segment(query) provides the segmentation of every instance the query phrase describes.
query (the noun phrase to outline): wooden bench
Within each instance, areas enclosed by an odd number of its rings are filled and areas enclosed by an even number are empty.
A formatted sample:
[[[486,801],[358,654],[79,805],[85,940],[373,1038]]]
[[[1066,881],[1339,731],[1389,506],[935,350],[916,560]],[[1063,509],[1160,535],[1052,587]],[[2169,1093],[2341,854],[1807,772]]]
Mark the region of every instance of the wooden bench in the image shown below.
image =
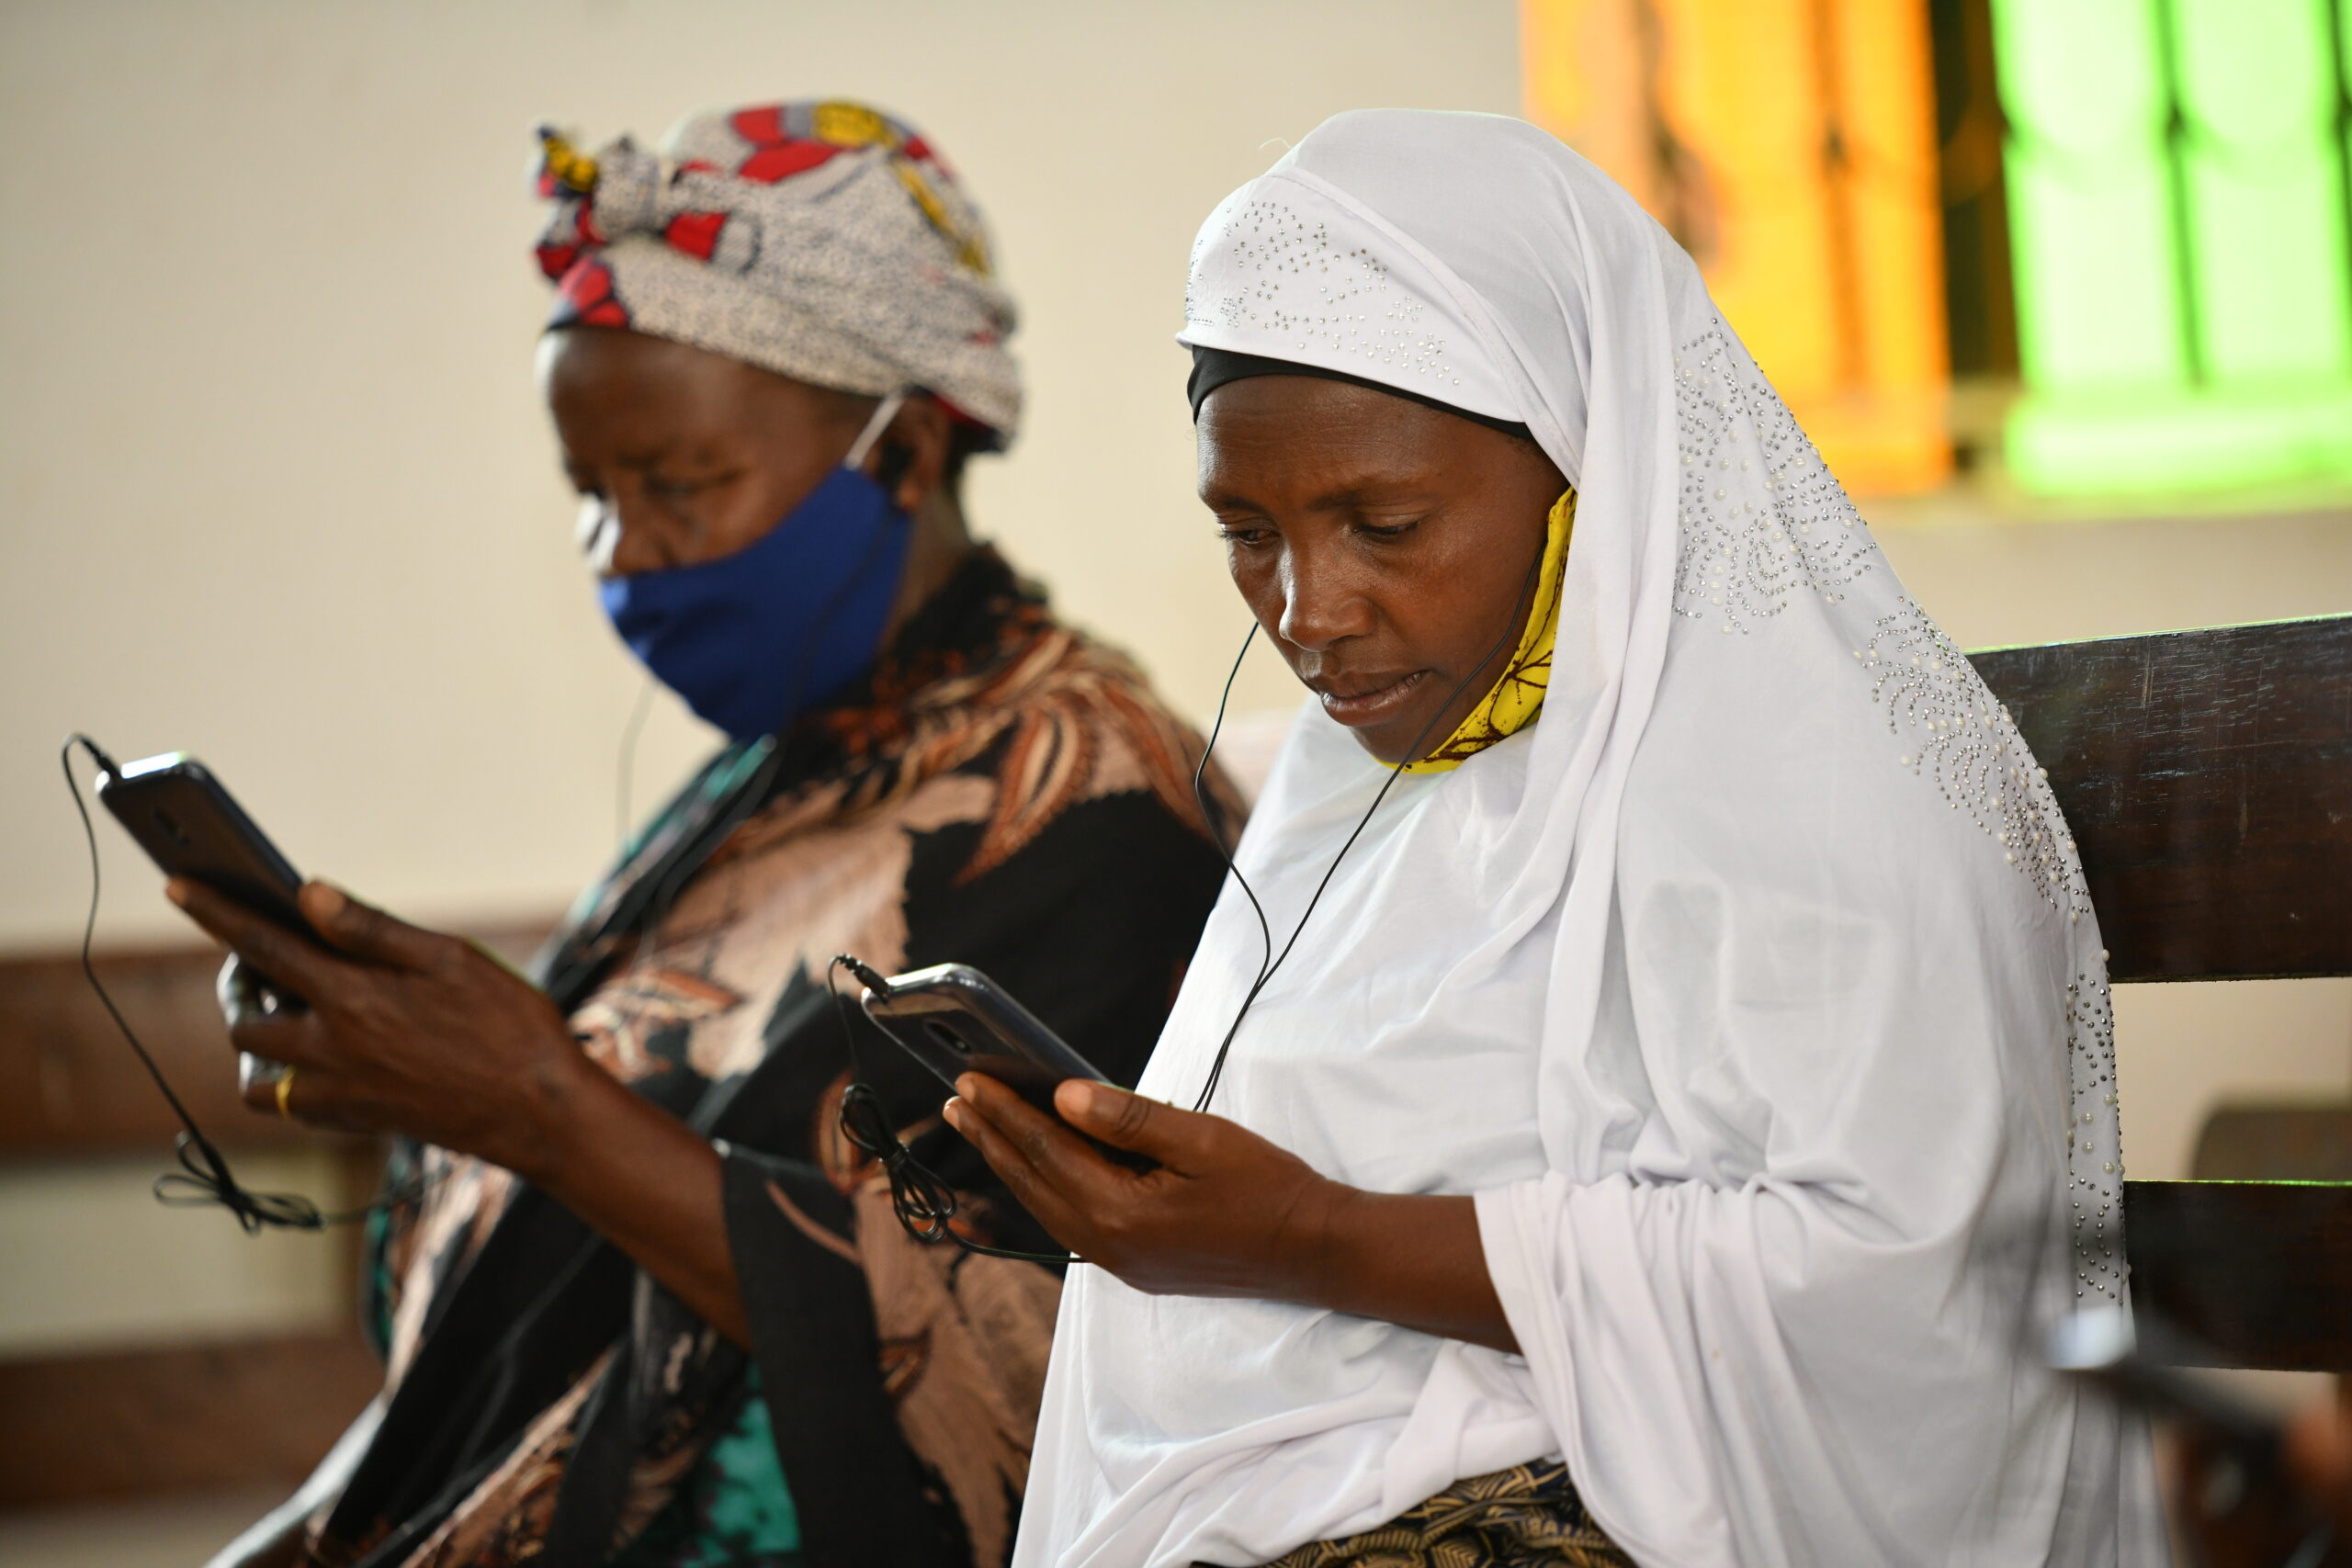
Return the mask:
[[[2352,615],[1978,652],[1970,658],[2014,716],[2048,775],[2075,837],[2117,983],[2352,976]],[[2310,1180],[2126,1181],[2124,1209],[2134,1303],[2200,1346],[2195,1364],[2304,1371],[2352,1371],[2352,1185]],[[2223,1128],[2239,1148],[2285,1126]],[[2131,1140],[2129,1092],[2123,1103],[2127,1159]]]
[[[310,1331],[0,1359],[0,1508],[78,1503],[175,1492],[242,1490],[299,1482],[381,1384],[381,1369],[360,1336],[356,1305],[359,1233],[349,1226],[306,1242],[333,1251],[336,1269],[354,1281],[353,1309],[342,1324]],[[0,958],[0,1161],[51,1164],[126,1155],[151,1157],[157,1172],[169,1168],[175,1121],[91,993],[74,956]],[[112,994],[200,1123],[231,1158],[262,1150],[319,1145],[321,1134],[247,1111],[236,1096],[234,1069],[212,993],[220,955],[194,941],[173,948],[99,954],[97,965]],[[383,1148],[371,1139],[335,1138],[329,1144],[340,1170],[334,1188],[312,1195],[331,1204],[373,1192]],[[479,933],[509,958],[528,955],[546,925]],[[232,1247],[243,1243],[228,1215],[190,1211],[184,1223],[220,1227]],[[114,897],[153,896],[134,872],[113,880]]]
[[[2118,982],[2352,975],[2352,616],[1991,651],[1972,656],[2046,767],[2078,842]],[[0,1506],[290,1480],[301,1473],[375,1387],[374,1364],[352,1331],[0,1363]],[[2127,1182],[2126,1214],[2136,1302],[2211,1347],[2214,1365],[2352,1371],[2352,1186],[2264,1181]],[[40,1158],[136,1151],[164,1158],[174,1124],[92,998],[72,958],[0,960],[0,1157]],[[101,959],[119,998],[203,1122],[235,1151],[311,1136],[245,1112],[236,1100],[210,990],[215,956],[193,948]],[[520,929],[492,937],[502,949],[526,952],[537,933]]]

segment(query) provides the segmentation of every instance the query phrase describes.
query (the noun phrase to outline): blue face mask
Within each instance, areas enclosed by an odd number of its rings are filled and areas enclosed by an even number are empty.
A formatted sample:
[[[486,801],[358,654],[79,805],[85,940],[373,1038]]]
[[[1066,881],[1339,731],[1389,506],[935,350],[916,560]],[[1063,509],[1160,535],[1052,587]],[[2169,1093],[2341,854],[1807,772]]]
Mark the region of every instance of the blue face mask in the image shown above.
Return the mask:
[[[697,715],[740,741],[776,732],[859,676],[875,658],[900,582],[912,525],[882,486],[860,468],[865,456],[902,400],[896,393],[882,403],[844,461],[757,542],[716,560],[607,579],[600,584],[601,602],[622,639],[657,679],[678,694]]]

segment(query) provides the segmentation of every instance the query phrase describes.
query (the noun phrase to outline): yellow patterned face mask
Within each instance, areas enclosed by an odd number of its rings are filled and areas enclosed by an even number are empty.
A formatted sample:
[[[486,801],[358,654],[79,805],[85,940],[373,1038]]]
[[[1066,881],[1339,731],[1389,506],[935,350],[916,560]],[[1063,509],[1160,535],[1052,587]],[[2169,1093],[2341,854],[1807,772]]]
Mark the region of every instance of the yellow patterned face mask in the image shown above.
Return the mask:
[[[1420,760],[1401,765],[1399,771],[1408,773],[1443,773],[1535,721],[1544,704],[1554,651],[1566,559],[1575,520],[1576,491],[1564,492],[1549,513],[1545,547],[1529,616],[1513,656],[1485,697],[1444,742]]]

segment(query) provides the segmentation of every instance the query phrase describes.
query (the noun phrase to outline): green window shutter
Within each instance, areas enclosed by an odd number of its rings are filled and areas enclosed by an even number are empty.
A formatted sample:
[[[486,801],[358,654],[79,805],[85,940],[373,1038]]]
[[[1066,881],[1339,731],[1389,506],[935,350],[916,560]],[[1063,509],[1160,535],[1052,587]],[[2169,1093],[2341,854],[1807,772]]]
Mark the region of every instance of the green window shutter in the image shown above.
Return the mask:
[[[1998,81],[2010,131],[2006,152],[2021,367],[2029,390],[2007,423],[2007,467],[2022,488],[2050,493],[2149,491],[2352,478],[2352,216],[2345,176],[2352,139],[2341,104],[2352,61],[2352,0],[1992,0]]]
[[[1998,75],[2008,127],[2007,174],[2021,366],[2030,386],[2052,390],[2187,385],[2188,376],[2165,140],[2169,109],[2159,34],[2150,0],[1994,0]]]
[[[2325,0],[2172,0],[2175,63],[2184,132],[2179,142],[2197,359],[2207,379],[2219,383],[2352,376],[2352,290],[2347,279],[2335,71]]]

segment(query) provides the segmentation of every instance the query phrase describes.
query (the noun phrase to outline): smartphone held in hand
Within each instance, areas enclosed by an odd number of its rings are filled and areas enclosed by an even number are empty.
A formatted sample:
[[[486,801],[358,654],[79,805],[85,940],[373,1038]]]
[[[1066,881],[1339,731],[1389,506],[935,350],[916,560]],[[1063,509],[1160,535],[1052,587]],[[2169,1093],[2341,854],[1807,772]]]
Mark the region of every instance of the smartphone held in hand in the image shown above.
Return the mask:
[[[962,1074],[972,1071],[996,1079],[1047,1115],[1060,1116],[1053,1102],[1056,1089],[1066,1080],[1111,1081],[994,981],[968,964],[946,964],[885,978],[860,965],[856,973],[866,987],[860,999],[867,1017],[951,1088]],[[1089,1139],[1111,1161],[1139,1172],[1157,1168],[1149,1158]]]
[[[889,977],[878,987],[869,981],[860,1001],[868,1017],[951,1088],[963,1072],[978,1072],[997,1079],[1037,1107],[1052,1114],[1054,1089],[1069,1077],[1107,1082],[1100,1072],[986,975],[967,965],[948,963]]]
[[[130,762],[99,779],[95,789],[100,800],[166,876],[199,881],[298,932],[309,930],[296,901],[302,881],[289,862],[210,772],[194,758],[172,752]],[[222,973],[220,999],[225,1012],[235,1006],[266,1013],[301,1008],[300,999],[232,958]],[[240,1089],[274,1080],[285,1071],[282,1063],[240,1052]]]
[[[97,782],[96,795],[165,875],[201,882],[295,931],[308,930],[296,901],[301,880],[290,863],[202,763],[183,754],[170,753],[129,763]]]

